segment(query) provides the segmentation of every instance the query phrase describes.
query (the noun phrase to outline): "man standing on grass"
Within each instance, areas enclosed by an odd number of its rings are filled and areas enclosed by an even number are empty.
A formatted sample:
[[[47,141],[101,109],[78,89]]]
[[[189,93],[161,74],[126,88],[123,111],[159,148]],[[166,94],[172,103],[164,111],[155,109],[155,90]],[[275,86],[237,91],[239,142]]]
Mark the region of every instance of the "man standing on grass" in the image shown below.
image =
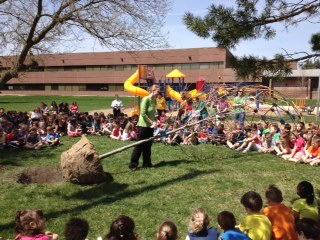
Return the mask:
[[[115,119],[117,119],[121,112],[121,108],[123,108],[123,103],[120,99],[118,95],[115,95],[115,100],[113,100],[111,106],[113,109],[114,120]]]

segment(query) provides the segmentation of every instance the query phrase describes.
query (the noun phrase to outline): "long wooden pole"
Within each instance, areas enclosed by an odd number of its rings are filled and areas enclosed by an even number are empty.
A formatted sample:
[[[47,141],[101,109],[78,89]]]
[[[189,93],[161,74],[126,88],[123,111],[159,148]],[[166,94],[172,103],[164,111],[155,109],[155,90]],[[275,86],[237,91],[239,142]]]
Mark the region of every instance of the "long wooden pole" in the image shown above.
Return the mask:
[[[165,135],[160,135],[160,134],[153,137],[147,138],[149,139],[144,139],[134,143],[128,145],[114,150],[110,152],[103,154],[99,156],[99,159],[103,159],[121,152],[125,150],[136,146],[143,143],[155,140],[156,139],[161,137],[170,135],[183,129],[188,128],[205,121],[211,120],[214,118],[205,118],[207,119],[200,120],[196,122],[192,123],[186,125],[176,129],[164,134]]]

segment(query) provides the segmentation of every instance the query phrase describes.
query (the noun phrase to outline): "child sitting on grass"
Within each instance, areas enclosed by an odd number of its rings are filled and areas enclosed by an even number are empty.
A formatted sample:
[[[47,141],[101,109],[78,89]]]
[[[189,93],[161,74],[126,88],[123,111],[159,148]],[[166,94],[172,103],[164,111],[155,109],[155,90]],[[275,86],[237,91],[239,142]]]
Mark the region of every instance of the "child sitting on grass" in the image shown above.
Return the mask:
[[[249,191],[243,195],[241,199],[241,203],[245,208],[248,215],[240,225],[240,230],[245,233],[252,239],[267,240],[271,240],[272,232],[272,227],[271,223],[268,218],[261,213],[262,205],[263,207],[263,202],[261,196],[257,193],[253,191]]]
[[[182,130],[180,131],[178,131],[171,134],[166,138],[166,144],[171,145],[173,146],[178,145],[181,143],[182,143],[183,139],[183,135]],[[180,126],[179,125],[175,123],[172,130],[173,131],[177,130]]]
[[[207,132],[207,129],[203,128],[204,129],[200,129],[200,130],[197,134],[199,144],[205,144],[209,142],[211,142],[211,140],[210,136]]]
[[[272,226],[273,238],[275,240],[285,239],[290,240],[296,240],[295,225],[295,220],[293,212],[291,209],[283,204],[282,203],[283,200],[282,193],[276,186],[270,185],[268,189],[266,190],[265,195],[268,203],[268,207],[263,210],[263,214],[268,217],[271,222]]]
[[[53,234],[49,232],[45,233],[44,231],[45,227],[45,220],[43,212],[41,210],[31,209],[32,210],[19,211],[16,213],[15,224],[15,230],[17,234],[17,235],[15,239],[18,240],[58,240],[58,236],[57,234]]]
[[[178,238],[178,231],[176,225],[171,221],[166,221],[162,223],[157,233],[157,240],[177,240]]]
[[[121,141],[122,132],[120,126],[120,124],[118,123],[113,123],[113,127],[110,137],[113,140],[117,140]]]
[[[47,130],[46,143],[50,146],[57,146],[60,142],[60,138],[59,134],[55,133],[54,132],[54,127],[50,126],[48,128],[47,126],[46,132]]]
[[[76,137],[81,136],[82,130],[79,124],[78,123],[77,119],[74,117],[70,117],[69,124],[68,122],[67,129],[67,133],[69,137]]]
[[[66,225],[64,232],[64,234],[65,240],[85,240],[88,234],[89,230],[89,226],[88,222],[84,219],[78,218],[71,218]]]
[[[42,148],[43,147],[43,143],[42,143],[40,135],[38,134],[36,129],[32,127],[29,131],[29,133],[27,137],[26,143],[24,147],[27,149],[33,149],[38,150]]]
[[[138,240],[141,238],[134,232],[135,230],[135,224],[132,218],[129,217],[124,215],[120,215],[111,224],[109,233],[104,237],[104,240],[124,240],[122,239],[129,240]]]
[[[200,208],[195,210],[192,214],[191,220],[189,226],[189,232],[187,236],[186,235],[186,240],[198,240],[203,239],[218,240],[219,232],[214,228],[213,227],[209,228],[208,227],[210,223],[210,219],[207,213],[204,209]]]
[[[320,224],[319,222],[312,219],[305,218],[298,221],[297,220],[296,226],[296,230],[298,237],[299,240],[320,240]]]
[[[315,198],[314,190],[312,185],[311,183],[306,181],[301,181],[297,186],[297,195],[301,198],[294,202],[292,208],[294,212],[294,215],[296,220],[305,218],[309,218],[315,220],[315,221],[319,221],[319,215],[318,204]]]
[[[276,155],[278,156],[287,155],[291,154],[292,148],[293,150],[293,145],[290,141],[290,133],[287,133],[285,132],[281,134],[280,139],[280,143],[275,147],[275,151],[278,153]]]
[[[214,145],[226,145],[227,137],[227,136],[224,130],[224,124],[219,124],[217,127],[216,133],[213,133],[211,136],[211,143]]]
[[[198,145],[199,141],[198,140],[197,133],[196,133],[192,131],[184,138],[183,145]]]
[[[301,162],[303,158],[305,155],[305,147],[306,143],[304,139],[300,136],[293,133],[291,133],[290,137],[290,141],[292,145],[293,143],[293,149],[292,149],[290,154],[288,154],[282,155],[282,158],[289,161],[297,162]]]
[[[310,147],[307,150],[305,155],[302,159],[302,160],[304,163],[308,163],[313,166],[317,166],[319,164],[320,160],[320,137],[316,136],[312,138],[312,143]]]
[[[236,125],[236,129],[228,134],[227,142],[226,143],[229,148],[234,149],[238,147],[243,143],[245,136],[244,132],[241,130],[241,126],[242,125],[238,124]]]
[[[263,135],[262,145],[260,150],[259,151],[259,152],[266,153],[275,153],[274,147],[276,146],[276,145],[271,133],[267,133]]]
[[[220,227],[224,232],[221,237],[222,240],[252,240],[246,234],[242,232],[238,229],[236,229],[236,221],[234,216],[233,213],[232,213],[228,211],[223,211],[218,214],[217,221]]]
[[[253,124],[250,131],[248,128],[247,132],[246,137],[242,145],[236,149],[236,151],[240,151],[243,150],[243,153],[246,153],[252,150],[255,151],[259,151],[261,148],[261,144],[260,137],[257,126],[256,124]]]

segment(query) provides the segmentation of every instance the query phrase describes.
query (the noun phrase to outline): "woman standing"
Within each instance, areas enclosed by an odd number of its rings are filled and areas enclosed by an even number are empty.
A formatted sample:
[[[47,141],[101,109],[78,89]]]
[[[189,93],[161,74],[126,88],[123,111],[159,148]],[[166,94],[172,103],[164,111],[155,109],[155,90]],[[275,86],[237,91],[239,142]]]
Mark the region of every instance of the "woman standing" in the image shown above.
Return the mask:
[[[154,85],[150,88],[151,94],[143,98],[141,103],[139,120],[137,125],[138,127],[138,141],[149,138],[153,136],[154,127],[156,123],[156,116],[155,118],[157,106],[156,99],[160,93],[160,89],[158,85]],[[129,168],[133,171],[138,170],[139,160],[142,152],[143,158],[143,168],[149,168],[153,167],[151,160],[151,152],[152,140],[144,143],[137,145],[134,149],[132,153]]]
[[[237,96],[233,99],[234,103],[233,106],[235,111],[234,120],[235,120],[234,123],[235,127],[239,122],[240,124],[242,131],[244,130],[244,125],[246,113],[245,112],[245,108],[247,101],[246,95],[245,97],[244,94],[244,90],[241,89],[237,91]]]

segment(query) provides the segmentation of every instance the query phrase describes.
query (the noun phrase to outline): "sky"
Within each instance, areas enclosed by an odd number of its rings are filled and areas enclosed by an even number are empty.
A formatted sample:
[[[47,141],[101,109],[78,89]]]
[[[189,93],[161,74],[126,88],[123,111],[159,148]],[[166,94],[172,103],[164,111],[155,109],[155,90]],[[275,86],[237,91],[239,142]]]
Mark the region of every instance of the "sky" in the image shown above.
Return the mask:
[[[277,35],[274,39],[266,41],[267,40],[262,39],[246,41],[242,41],[235,49],[228,49],[236,56],[253,55],[255,56],[271,58],[277,53],[285,54],[284,48],[288,52],[311,52],[309,41],[311,36],[315,31],[319,31],[316,24],[307,23],[303,23],[297,27],[291,27],[288,32],[281,23],[276,25]],[[173,0],[173,5],[166,18],[166,23],[163,29],[163,33],[168,33],[168,37],[169,43],[173,49],[178,49],[212,47],[216,47],[216,43],[209,39],[202,39],[191,32],[187,29],[182,20],[184,13],[191,12],[198,16],[203,16],[207,13],[207,9],[212,3],[217,4],[221,4],[227,6],[231,6],[236,1],[232,0]],[[96,45],[94,47],[78,49],[77,51],[97,52],[102,51],[109,51],[103,49]]]
[[[290,52],[299,52],[304,51],[311,52],[309,41],[312,34],[319,30],[316,24],[304,23],[297,27],[291,27],[288,32],[281,23],[276,25],[277,35],[274,39],[267,41],[263,39],[242,42],[234,49],[229,49],[235,56],[251,55],[260,56],[265,56],[269,58],[273,57],[275,53],[286,53],[281,49],[285,49]],[[232,6],[233,0],[174,0],[173,9],[168,13],[166,24],[164,30],[169,32],[169,41],[173,48],[187,48],[210,47],[216,47],[216,44],[210,39],[203,39],[198,37],[187,29],[182,22],[182,18],[185,12],[189,11],[199,16],[203,16],[207,13],[207,9],[212,3],[217,4],[221,4],[227,6]]]

